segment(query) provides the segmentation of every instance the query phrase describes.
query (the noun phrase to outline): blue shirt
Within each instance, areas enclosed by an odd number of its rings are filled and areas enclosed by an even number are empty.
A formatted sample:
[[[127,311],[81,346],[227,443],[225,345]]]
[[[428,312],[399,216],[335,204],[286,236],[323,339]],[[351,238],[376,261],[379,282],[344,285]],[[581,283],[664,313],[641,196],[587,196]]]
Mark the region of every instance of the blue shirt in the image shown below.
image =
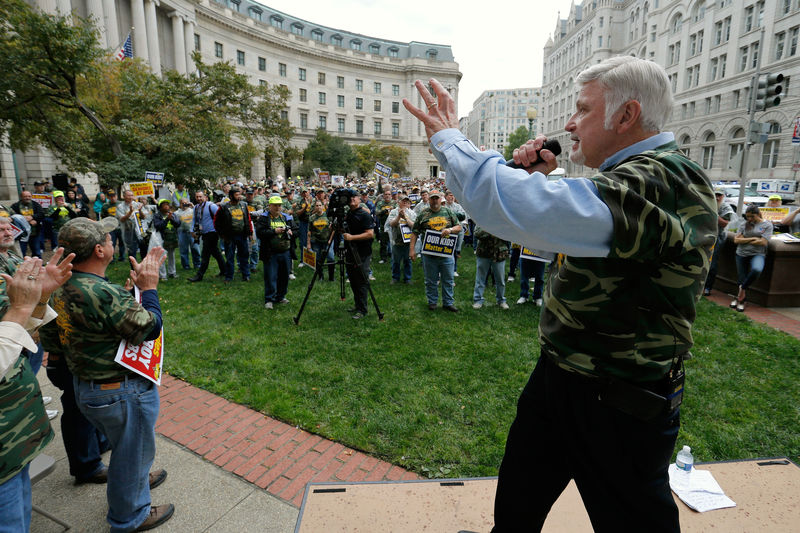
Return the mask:
[[[556,181],[548,181],[547,176],[539,172],[529,173],[523,169],[513,169],[506,166],[502,155],[494,151],[480,151],[455,128],[438,131],[430,140],[433,153],[446,173],[446,184],[473,219],[488,232],[501,238],[525,245],[530,248],[553,252],[558,252],[577,257],[605,257],[609,253],[613,230],[613,220],[610,210],[601,199],[594,183],[586,178],[563,178]],[[661,133],[627,147],[608,158],[601,168],[607,168],[634,154],[655,148],[673,139],[672,133]]]
[[[213,223],[213,216],[219,208],[216,204],[207,201],[195,207],[195,221],[199,221],[200,232],[204,234],[214,232],[215,230]],[[198,211],[200,211],[200,217],[198,217]]]

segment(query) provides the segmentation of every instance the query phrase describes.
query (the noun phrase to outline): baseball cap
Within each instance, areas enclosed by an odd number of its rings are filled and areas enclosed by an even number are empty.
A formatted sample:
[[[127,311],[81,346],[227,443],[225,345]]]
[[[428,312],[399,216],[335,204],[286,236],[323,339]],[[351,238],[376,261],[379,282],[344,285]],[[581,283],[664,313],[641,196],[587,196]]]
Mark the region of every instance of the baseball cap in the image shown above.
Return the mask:
[[[280,196],[276,195],[270,196],[269,203],[270,204],[282,204],[283,202]]]
[[[782,200],[782,198],[780,195],[774,194],[768,197],[769,200]]]
[[[442,193],[438,190],[434,189],[429,193],[429,197],[442,197]]]
[[[410,198],[406,195],[401,195],[398,200],[401,201],[410,201]]]
[[[59,190],[56,190],[52,192],[52,195],[54,198],[59,197],[64,197],[64,193],[63,192]]]
[[[718,188],[714,190],[715,195],[725,195],[725,191],[722,189]]]
[[[119,228],[119,221],[114,217],[103,218],[99,221],[94,221],[85,217],[78,217],[67,222],[58,233],[59,245],[63,247],[65,255],[75,253],[74,263],[81,263],[90,257],[96,245],[105,243],[105,235]]]
[[[160,198],[157,204],[159,208],[163,203],[170,203],[170,200],[166,198],[162,198],[161,200]]]

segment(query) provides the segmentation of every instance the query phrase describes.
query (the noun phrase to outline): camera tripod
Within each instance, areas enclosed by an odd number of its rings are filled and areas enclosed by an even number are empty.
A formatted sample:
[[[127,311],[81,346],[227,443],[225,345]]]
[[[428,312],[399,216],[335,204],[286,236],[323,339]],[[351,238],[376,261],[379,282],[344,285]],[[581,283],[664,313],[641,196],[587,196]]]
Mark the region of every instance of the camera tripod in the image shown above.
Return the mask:
[[[341,229],[342,223],[336,223],[330,235],[322,254],[323,258],[317,257],[316,261],[326,261],[320,266],[315,265],[314,274],[308,286],[307,291],[297,314],[293,319],[295,324],[298,324],[309,297],[317,280],[323,277],[324,267],[332,264],[339,266],[339,279],[340,297],[342,301],[346,300],[346,279],[345,275],[346,253],[348,249],[357,266],[362,264],[360,255],[354,245],[343,238]],[[369,281],[368,277],[361,268],[355,268],[356,275],[361,276],[366,286],[376,312],[379,321],[383,320],[384,315],[380,310]],[[335,258],[333,262],[327,262],[328,251],[334,246]],[[339,236],[341,240],[336,241]]]

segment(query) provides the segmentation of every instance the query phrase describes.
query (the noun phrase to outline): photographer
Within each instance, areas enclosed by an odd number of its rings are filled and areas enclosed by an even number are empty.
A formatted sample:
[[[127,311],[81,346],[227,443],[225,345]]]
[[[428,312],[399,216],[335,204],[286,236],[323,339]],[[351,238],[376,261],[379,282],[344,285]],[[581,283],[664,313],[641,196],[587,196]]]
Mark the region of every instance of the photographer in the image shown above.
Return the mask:
[[[290,247],[292,232],[287,215],[281,212],[282,202],[280,196],[270,196],[268,203],[268,211],[261,215],[256,222],[256,234],[260,241],[260,257],[264,263],[265,303],[265,309],[273,309],[273,303],[284,304],[290,303],[285,297],[288,288],[289,274],[291,268]]]
[[[353,191],[349,201],[350,209],[345,219],[345,231],[342,235],[346,247],[345,263],[347,274],[350,282],[354,297],[353,319],[362,319],[367,313],[368,281],[370,266],[372,240],[374,236],[374,222],[369,210],[361,205],[361,198]]]
[[[392,284],[399,282],[401,273],[401,262],[403,271],[403,282],[407,284],[411,284],[412,270],[412,265],[409,253],[411,244],[404,242],[400,225],[403,224],[412,229],[417,215],[411,207],[411,199],[403,194],[400,198],[398,207],[392,210],[387,217],[384,229],[389,236],[391,244],[392,276]]]

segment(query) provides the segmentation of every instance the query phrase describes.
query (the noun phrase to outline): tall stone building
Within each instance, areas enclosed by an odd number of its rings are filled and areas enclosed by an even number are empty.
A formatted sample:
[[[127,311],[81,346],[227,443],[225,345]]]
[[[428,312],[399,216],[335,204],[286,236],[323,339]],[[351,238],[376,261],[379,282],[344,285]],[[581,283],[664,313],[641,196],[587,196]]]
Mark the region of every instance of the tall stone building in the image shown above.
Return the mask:
[[[332,28],[295,17],[250,0],[28,0],[47,13],[75,13],[82,17],[92,17],[99,27],[101,44],[112,51],[120,46],[130,32],[135,56],[144,59],[157,74],[169,68],[190,76],[192,72],[191,53],[197,49],[205,62],[230,61],[254,83],[282,84],[289,88],[291,95],[285,114],[296,131],[291,143],[302,150],[318,129],[322,128],[352,144],[363,144],[375,139],[409,149],[409,174],[416,176],[437,175],[438,163],[428,151],[424,128],[401,107],[403,97],[423,105],[413,85],[415,79],[438,78],[457,100],[461,76],[450,46],[418,42],[398,42]],[[0,196],[16,195],[15,174],[24,185],[60,170],[58,162],[44,150],[13,154],[0,148]],[[257,179],[284,173],[284,169],[256,159],[250,176]]]
[[[674,132],[679,145],[704,167],[712,180],[738,180],[739,172],[729,168],[729,160],[745,147],[749,120],[750,85],[760,57],[760,72],[782,73],[785,77],[783,98],[780,105],[755,114],[755,120],[769,124],[767,143],[751,145],[749,157],[756,168],[748,171],[747,178],[797,179],[797,173],[791,169],[797,158],[797,145],[791,143],[800,100],[800,55],[797,44],[800,31],[800,0],[701,0],[679,1],[657,0],[585,0],[579,4],[573,4],[567,17],[558,19],[554,33],[545,45],[540,116],[545,135],[559,140],[564,147],[569,145],[569,137],[563,128],[573,112],[578,91],[573,81],[580,71],[606,58],[617,55],[631,55],[651,60],[665,67],[671,81],[675,103],[672,116],[664,129]],[[570,176],[587,175],[591,170],[569,163],[566,149],[559,162]]]
[[[475,101],[468,117],[465,134],[476,146],[496,150],[502,153],[510,134],[523,125],[527,130],[530,125],[528,114],[532,108],[538,110],[540,102],[540,90],[537,86],[527,88],[486,90]],[[540,133],[538,117],[533,117],[533,132]]]

